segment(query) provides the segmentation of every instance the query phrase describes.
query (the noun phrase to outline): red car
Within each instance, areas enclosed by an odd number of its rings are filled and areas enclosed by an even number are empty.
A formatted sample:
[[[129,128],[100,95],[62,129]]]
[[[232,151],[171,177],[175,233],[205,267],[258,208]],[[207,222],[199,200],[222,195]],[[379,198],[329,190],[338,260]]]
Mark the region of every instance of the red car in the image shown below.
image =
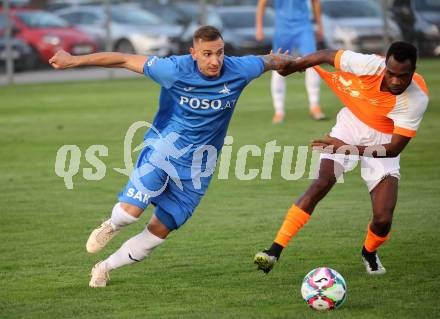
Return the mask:
[[[62,49],[68,52],[76,55],[92,53],[96,51],[96,43],[86,34],[72,27],[63,19],[51,13],[39,10],[25,9],[11,9],[11,16],[13,27],[13,31],[14,37],[22,40],[30,45],[41,62],[46,63],[58,49]],[[0,10],[0,15],[3,13]]]

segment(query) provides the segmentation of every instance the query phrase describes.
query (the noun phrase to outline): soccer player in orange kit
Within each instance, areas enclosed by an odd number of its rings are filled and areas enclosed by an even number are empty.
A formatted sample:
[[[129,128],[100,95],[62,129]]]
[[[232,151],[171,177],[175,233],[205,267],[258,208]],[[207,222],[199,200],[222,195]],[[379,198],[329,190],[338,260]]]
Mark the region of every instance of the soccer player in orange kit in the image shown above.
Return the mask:
[[[311,67],[315,69],[344,104],[337,116],[336,124],[325,138],[312,141],[312,148],[322,150],[319,172],[319,176],[288,211],[283,223],[271,247],[255,255],[254,263],[258,265],[258,269],[268,273],[278,260],[282,251],[297,232],[309,219],[319,201],[331,190],[340,175],[348,171],[360,160],[362,168],[362,177],[366,183],[371,197],[373,212],[373,217],[369,225],[361,254],[368,274],[380,275],[386,272],[377,254],[377,249],[389,239],[393,213],[397,200],[398,182],[400,178],[399,155],[416,133],[428,104],[428,91],[422,76],[416,73],[417,50],[412,44],[405,42],[395,42],[389,48],[385,58],[377,55],[366,55],[349,51],[322,50],[293,61],[279,73],[284,76]],[[325,63],[332,65],[339,71],[330,72],[316,66]],[[345,154],[347,149],[355,150],[349,155]]]

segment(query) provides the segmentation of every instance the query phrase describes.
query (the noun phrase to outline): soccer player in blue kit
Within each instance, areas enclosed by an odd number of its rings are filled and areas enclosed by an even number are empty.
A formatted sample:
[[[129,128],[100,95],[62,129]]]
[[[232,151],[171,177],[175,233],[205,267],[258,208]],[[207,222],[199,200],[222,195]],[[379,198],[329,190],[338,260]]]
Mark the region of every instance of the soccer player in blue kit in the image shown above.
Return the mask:
[[[316,51],[316,41],[312,23],[310,20],[310,11],[307,4],[308,0],[274,0],[275,12],[275,33],[273,39],[273,51],[276,52],[280,49],[284,52],[287,50],[291,54],[298,53],[303,56],[312,53]],[[322,112],[319,104],[320,84],[320,77],[312,67],[305,71],[305,84],[309,101],[309,108],[311,116],[317,120],[323,120],[325,116]],[[272,72],[271,85],[272,98],[275,111],[273,119],[273,123],[280,123],[284,120],[285,112],[286,79],[276,72]],[[267,0],[259,0],[256,13],[256,39],[260,41],[264,38],[263,23],[264,14]],[[320,0],[311,0],[312,8],[317,27],[316,34],[316,38],[319,42],[323,40],[323,29],[321,19]]]
[[[126,241],[117,251],[93,267],[89,287],[105,287],[109,278],[108,274],[111,270],[143,260],[159,245],[163,242],[170,232],[179,228],[189,219],[206,191],[216,165],[217,158],[221,150],[230,120],[240,94],[249,82],[268,70],[279,70],[288,57],[278,54],[259,56],[231,57],[224,56],[224,42],[219,30],[210,26],[204,26],[195,31],[193,38],[193,46],[190,50],[191,54],[166,58],[106,52],[80,56],[73,56],[64,51],[57,52],[48,62],[56,69],[62,69],[88,65],[125,68],[138,73],[144,74],[161,86],[159,109],[152,126],[145,135],[144,148],[139,156],[135,169],[126,187],[119,195],[119,201],[114,207],[110,218],[92,232],[86,244],[87,252],[97,253],[125,226],[136,222],[149,204],[154,204],[155,210],[144,231]]]

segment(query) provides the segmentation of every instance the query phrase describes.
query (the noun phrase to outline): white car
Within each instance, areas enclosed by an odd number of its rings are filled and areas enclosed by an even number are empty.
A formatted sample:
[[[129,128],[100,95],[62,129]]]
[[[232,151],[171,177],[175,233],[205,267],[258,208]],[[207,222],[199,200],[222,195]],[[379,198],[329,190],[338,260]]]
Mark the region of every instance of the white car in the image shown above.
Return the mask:
[[[163,22],[160,18],[141,9],[135,6],[123,5],[111,5],[111,22],[110,27],[112,50],[125,53],[129,53],[164,56],[177,53],[179,48],[177,42],[182,31],[182,27],[169,26]],[[90,36],[98,43],[100,49],[104,51],[106,39],[106,14],[103,6],[88,5],[86,6],[74,6],[56,11],[55,13],[66,20],[72,25],[76,27]]]
[[[324,30],[324,46],[331,49],[346,49],[364,53],[383,53],[386,51],[384,37],[384,30],[383,11],[380,5],[374,0],[321,0],[322,21]],[[393,20],[388,19],[389,37],[390,42],[403,39],[398,25]]]

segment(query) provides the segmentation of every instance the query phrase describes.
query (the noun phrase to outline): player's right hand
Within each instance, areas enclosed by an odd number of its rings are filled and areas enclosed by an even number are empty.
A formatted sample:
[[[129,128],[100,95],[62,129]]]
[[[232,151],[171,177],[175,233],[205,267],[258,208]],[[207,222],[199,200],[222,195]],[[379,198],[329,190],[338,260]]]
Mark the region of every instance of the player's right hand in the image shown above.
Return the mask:
[[[53,68],[58,69],[64,69],[69,68],[74,66],[74,56],[73,56],[69,53],[63,50],[58,50],[53,57],[49,59],[49,63]]]

